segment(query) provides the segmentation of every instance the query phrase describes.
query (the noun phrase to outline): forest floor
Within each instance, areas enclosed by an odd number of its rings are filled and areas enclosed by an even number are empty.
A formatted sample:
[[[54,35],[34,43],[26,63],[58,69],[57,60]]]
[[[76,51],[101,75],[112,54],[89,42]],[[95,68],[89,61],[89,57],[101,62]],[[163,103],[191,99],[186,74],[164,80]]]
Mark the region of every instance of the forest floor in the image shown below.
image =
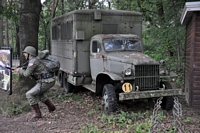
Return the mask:
[[[145,133],[149,131],[150,126],[149,126],[153,112],[155,113],[154,106],[148,102],[141,101],[137,101],[132,104],[134,105],[120,104],[118,106],[118,116],[113,117],[105,115],[102,110],[101,103],[101,97],[97,96],[90,92],[84,89],[78,93],[73,93],[65,94],[61,87],[56,84],[53,88],[50,89],[48,95],[49,97],[55,105],[56,109],[53,113],[49,113],[45,105],[41,103],[39,104],[41,109],[42,115],[43,117],[39,119],[30,119],[33,112],[25,97],[26,88],[21,90],[15,88],[15,83],[13,89],[13,94],[10,96],[4,94],[0,94],[0,133],[79,133],[105,133],[109,132],[116,133]],[[196,109],[189,108],[186,103],[183,95],[178,98],[182,106],[182,110],[181,123],[174,125],[172,113],[168,112],[163,112],[166,114],[162,118],[162,123],[157,125],[160,131],[160,132],[178,133],[182,131],[173,130],[176,128],[181,128],[183,132],[190,133],[200,133],[200,111]]]

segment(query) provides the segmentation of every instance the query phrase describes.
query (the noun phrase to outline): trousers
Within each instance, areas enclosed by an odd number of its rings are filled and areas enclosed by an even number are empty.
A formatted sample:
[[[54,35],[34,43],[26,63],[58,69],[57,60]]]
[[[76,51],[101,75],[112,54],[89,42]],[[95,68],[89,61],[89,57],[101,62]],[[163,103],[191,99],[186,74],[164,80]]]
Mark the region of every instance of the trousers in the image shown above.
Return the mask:
[[[38,104],[39,101],[44,102],[48,99],[47,95],[46,94],[49,89],[55,85],[55,81],[51,81],[53,82],[39,82],[32,88],[27,92],[26,93],[26,97],[30,105],[33,105]]]

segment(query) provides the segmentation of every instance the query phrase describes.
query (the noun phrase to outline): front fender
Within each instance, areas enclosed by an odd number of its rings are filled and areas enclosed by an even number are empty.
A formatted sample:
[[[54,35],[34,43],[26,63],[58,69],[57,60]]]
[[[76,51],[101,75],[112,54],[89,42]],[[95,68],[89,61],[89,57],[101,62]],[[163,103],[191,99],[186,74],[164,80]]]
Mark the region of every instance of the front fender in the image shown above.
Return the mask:
[[[123,77],[117,74],[109,72],[102,72],[98,74],[102,74],[107,75],[113,80],[122,80],[123,78]]]

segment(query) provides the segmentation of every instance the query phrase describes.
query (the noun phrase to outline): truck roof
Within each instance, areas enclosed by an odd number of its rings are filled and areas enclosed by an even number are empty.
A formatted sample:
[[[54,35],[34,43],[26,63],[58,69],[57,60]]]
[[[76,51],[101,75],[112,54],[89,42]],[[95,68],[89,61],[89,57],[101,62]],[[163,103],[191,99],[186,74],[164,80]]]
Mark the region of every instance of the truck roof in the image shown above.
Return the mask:
[[[108,14],[111,13],[109,14],[123,15],[134,15],[132,14],[137,15],[143,15],[140,13],[135,11],[131,11],[119,10],[109,10],[95,9],[89,9],[85,10],[75,10],[71,12],[65,14],[65,15],[72,14],[77,14],[75,13],[82,14],[88,14],[92,13],[96,11],[98,11],[102,13]]]
[[[111,15],[126,16],[130,16],[128,15],[134,16],[132,15],[137,16],[141,16],[143,15],[139,12],[133,11],[117,10],[110,10],[94,9],[89,9],[85,10],[76,10],[69,12],[66,13],[58,17],[56,17],[53,19],[52,20],[56,19],[57,18],[61,18],[67,16],[69,16],[75,14],[91,14],[95,12],[101,12],[103,14]]]

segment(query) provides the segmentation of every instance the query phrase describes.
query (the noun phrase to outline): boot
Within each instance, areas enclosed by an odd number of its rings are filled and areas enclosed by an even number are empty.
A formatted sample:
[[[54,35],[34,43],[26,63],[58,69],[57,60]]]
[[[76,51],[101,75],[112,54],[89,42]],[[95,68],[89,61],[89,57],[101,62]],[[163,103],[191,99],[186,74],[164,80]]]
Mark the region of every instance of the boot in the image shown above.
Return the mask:
[[[36,105],[32,105],[32,109],[33,108],[35,112],[33,116],[30,118],[41,118],[42,117],[40,109],[38,104],[34,104]]]
[[[56,108],[55,107],[49,99],[47,99],[44,103],[48,108],[48,109],[50,113],[53,112]]]

